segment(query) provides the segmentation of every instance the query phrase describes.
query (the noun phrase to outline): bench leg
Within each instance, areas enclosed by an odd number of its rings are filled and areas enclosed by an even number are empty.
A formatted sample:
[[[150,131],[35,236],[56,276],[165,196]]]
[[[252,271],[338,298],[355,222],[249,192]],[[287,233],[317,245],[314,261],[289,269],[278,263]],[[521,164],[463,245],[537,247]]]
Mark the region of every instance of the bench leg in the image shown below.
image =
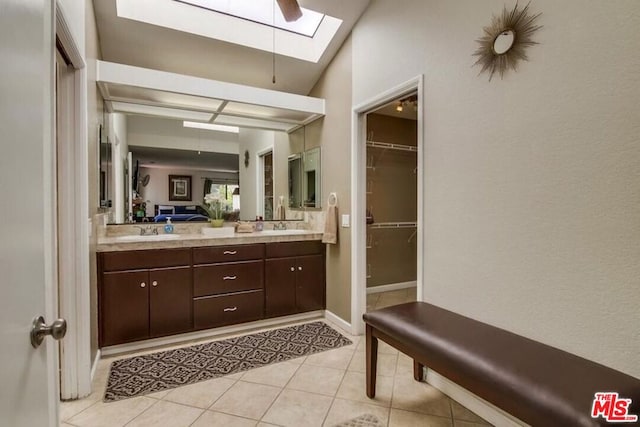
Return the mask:
[[[423,379],[423,372],[424,365],[423,365],[416,360],[414,358],[413,363],[413,371],[414,379],[417,381],[421,382]]]
[[[377,370],[377,359],[378,339],[373,334],[373,329],[370,325],[366,325],[366,393],[369,398],[374,398],[375,394]]]

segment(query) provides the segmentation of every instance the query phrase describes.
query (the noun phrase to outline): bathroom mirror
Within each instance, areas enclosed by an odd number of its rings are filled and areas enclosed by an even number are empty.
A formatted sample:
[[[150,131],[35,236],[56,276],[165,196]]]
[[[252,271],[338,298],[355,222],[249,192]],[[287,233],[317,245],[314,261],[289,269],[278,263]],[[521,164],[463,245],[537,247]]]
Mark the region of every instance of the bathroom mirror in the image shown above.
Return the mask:
[[[316,147],[305,151],[303,161],[303,192],[302,196],[303,200],[303,204],[305,208],[321,208],[321,194],[320,190],[321,186],[320,151],[320,147]]]
[[[301,128],[289,134],[290,153],[288,157],[288,188],[289,208],[296,210],[320,209],[322,207],[321,184],[321,166],[320,162],[321,150],[319,146],[319,138],[316,127],[312,124]]]
[[[302,182],[303,164],[302,153],[296,153],[288,156],[288,194],[289,198],[288,203],[289,208],[298,209],[303,207],[302,200],[303,202]]]
[[[99,170],[99,207],[105,209],[112,207],[112,193],[113,191],[111,183],[112,173],[112,148],[106,130],[102,124],[99,127]]]

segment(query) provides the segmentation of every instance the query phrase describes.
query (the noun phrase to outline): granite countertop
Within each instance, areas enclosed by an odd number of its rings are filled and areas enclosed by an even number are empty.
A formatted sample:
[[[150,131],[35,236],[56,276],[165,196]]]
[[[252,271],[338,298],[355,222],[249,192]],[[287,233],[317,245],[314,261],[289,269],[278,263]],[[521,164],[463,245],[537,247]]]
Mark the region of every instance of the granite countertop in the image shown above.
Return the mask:
[[[203,234],[165,234],[141,236],[129,235],[122,236],[100,237],[97,244],[97,252],[103,252],[152,249],[177,248],[185,248],[205,246],[213,246],[281,242],[302,241],[321,240],[323,233],[316,231],[294,230],[268,231],[245,233],[235,233],[231,236],[220,237]]]

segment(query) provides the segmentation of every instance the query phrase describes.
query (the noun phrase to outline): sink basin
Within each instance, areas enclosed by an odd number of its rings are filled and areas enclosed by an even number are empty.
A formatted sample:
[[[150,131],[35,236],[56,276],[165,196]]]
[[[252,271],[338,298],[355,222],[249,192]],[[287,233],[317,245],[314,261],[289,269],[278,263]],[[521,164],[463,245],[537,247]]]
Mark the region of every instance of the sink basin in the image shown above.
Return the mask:
[[[270,235],[287,235],[306,234],[311,232],[309,230],[293,229],[289,229],[287,230],[264,230],[261,232],[257,232],[257,234]]]
[[[129,235],[119,236],[115,237],[116,240],[126,242],[135,242],[152,241],[175,240],[180,238],[180,235],[176,234],[160,234],[156,235]]]

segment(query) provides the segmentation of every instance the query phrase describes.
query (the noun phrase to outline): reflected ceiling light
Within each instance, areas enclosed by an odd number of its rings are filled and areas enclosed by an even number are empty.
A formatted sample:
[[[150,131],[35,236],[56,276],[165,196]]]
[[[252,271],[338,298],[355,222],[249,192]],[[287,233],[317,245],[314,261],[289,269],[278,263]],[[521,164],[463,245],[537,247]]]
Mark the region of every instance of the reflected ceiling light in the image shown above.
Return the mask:
[[[204,123],[185,121],[183,123],[184,127],[209,130],[225,132],[234,133],[239,133],[239,127],[235,126],[220,125],[216,124]]]

